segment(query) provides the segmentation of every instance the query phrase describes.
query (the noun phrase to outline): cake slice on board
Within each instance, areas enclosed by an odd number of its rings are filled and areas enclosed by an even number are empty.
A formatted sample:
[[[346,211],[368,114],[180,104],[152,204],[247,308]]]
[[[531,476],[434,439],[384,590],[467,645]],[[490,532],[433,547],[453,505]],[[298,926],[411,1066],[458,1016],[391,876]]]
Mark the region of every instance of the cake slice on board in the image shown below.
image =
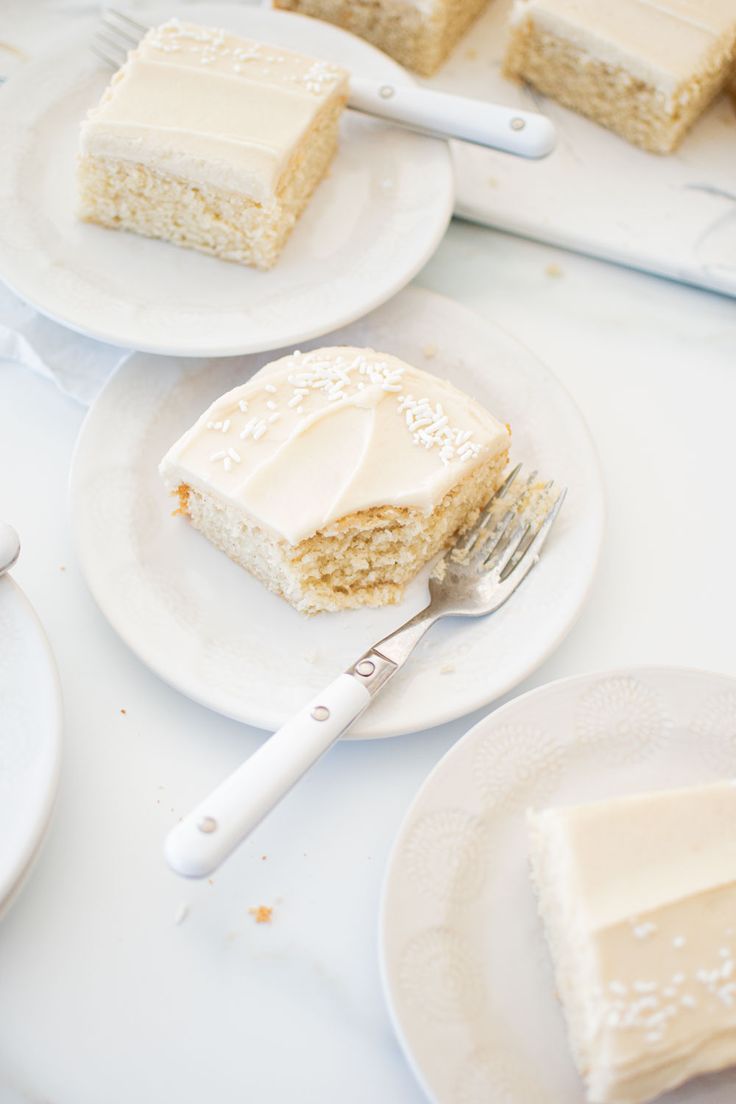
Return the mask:
[[[668,153],[676,149],[686,133],[728,81],[736,52],[736,6],[732,0],[515,0],[510,15],[510,35],[505,60],[506,75],[527,81],[544,94],[604,125],[631,142],[653,152]]]

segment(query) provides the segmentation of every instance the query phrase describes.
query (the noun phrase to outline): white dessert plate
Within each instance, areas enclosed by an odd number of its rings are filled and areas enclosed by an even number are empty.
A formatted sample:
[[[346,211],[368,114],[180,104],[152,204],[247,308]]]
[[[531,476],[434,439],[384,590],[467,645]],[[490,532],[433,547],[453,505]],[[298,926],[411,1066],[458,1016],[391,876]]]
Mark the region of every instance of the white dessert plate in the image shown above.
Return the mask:
[[[192,698],[220,712],[262,728],[274,730],[367,648],[427,603],[427,571],[413,582],[400,606],[303,617],[215,549],[183,519],[171,517],[174,502],[162,486],[156,467],[166,450],[217,396],[253,375],[272,355],[226,360],[154,359],[141,353],[129,359],[99,394],[82,428],[72,469],[71,496],[73,526],[80,560],[89,585],[101,609],[130,647],[160,676]],[[568,497],[540,562],[508,604],[490,618],[438,624],[357,725],[352,736],[377,737],[430,728],[486,704],[518,683],[557,645],[576,619],[594,574],[603,528],[603,494],[597,458],[588,431],[572,400],[548,370],[511,337],[448,299],[412,287],[365,319],[329,336],[329,343],[374,346],[445,376],[514,426],[513,457],[570,487]]]
[[[429,1098],[437,1104],[584,1104],[585,1096],[571,1059],[547,950],[527,872],[525,809],[576,803],[736,776],[736,679],[695,670],[642,667],[565,679],[523,694],[483,719],[444,756],[421,788],[401,827],[387,869],[382,898],[380,929],[383,980],[393,1023],[411,1066]],[[693,1082],[665,1098],[672,1104],[730,1104],[736,1092],[736,1072]]]
[[[54,660],[42,627],[28,600],[8,574],[0,578],[0,841],[0,910],[4,911],[14,898],[31,866],[39,848],[50,817],[57,785],[61,754],[62,709],[59,683]]]
[[[506,22],[511,0],[493,0],[439,73],[427,83],[433,88],[547,114],[559,134],[556,149],[546,159],[532,163],[464,143],[452,143],[457,175],[457,213],[463,217],[532,238],[736,296],[736,102],[724,93],[702,116],[674,155],[662,156],[636,148],[608,130],[501,74],[507,37]]]
[[[29,64],[9,81],[0,101],[0,278],[40,312],[82,333],[117,345],[183,356],[224,356],[272,349],[320,335],[366,314],[406,285],[433,253],[446,230],[455,198],[448,144],[348,112],[342,121],[340,149],[327,178],[320,184],[275,268],[264,273],[161,242],[82,223],[75,216],[75,164],[79,122],[100,96],[111,74],[90,55],[88,37],[81,35],[62,51]],[[187,4],[186,17],[338,62],[359,75],[406,84],[412,81],[397,64],[361,40],[334,27],[298,15],[233,4]],[[181,8],[173,4],[145,10],[146,20],[156,24]]]

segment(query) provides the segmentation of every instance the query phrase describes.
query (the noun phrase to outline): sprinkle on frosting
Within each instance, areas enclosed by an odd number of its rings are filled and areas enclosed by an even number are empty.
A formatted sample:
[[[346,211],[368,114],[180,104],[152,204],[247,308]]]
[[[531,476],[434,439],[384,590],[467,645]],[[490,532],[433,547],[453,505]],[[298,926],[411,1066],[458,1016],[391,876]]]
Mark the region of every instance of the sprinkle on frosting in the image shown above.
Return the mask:
[[[443,466],[447,466],[452,462],[466,463],[477,458],[482,446],[473,440],[473,431],[459,426],[453,426],[440,401],[431,402],[426,396],[418,398],[402,389],[403,369],[380,359],[369,358],[362,350],[351,356],[325,357],[318,352],[305,355],[298,351],[290,357],[292,370],[287,379],[293,390],[285,405],[299,414],[303,413],[303,400],[313,392],[322,392],[330,404],[350,400],[368,384],[376,385],[384,392],[395,394],[397,415],[402,416],[413,443],[427,450],[435,449]],[[239,433],[240,439],[258,441],[265,437],[269,427],[279,420],[278,403],[269,397],[265,402],[266,409],[274,413],[264,419],[250,419]],[[225,433],[229,431],[231,419],[227,418],[221,422],[208,421],[207,427]],[[268,382],[262,389],[270,396],[277,393],[278,387]],[[236,406],[242,413],[247,411],[248,403],[240,398]]]
[[[146,44],[164,53],[171,54],[183,54],[203,66],[210,66],[216,63],[227,62],[232,73],[238,74],[247,73],[249,62],[261,63],[263,75],[271,75],[271,65],[284,67],[287,57],[293,56],[272,46],[246,40],[246,45],[231,45],[235,40],[222,28],[202,27],[184,22],[175,17],[149,31],[146,37]],[[322,60],[310,60],[308,67],[281,74],[279,79],[297,86],[314,96],[322,96],[333,89],[342,78],[343,72],[340,68]]]

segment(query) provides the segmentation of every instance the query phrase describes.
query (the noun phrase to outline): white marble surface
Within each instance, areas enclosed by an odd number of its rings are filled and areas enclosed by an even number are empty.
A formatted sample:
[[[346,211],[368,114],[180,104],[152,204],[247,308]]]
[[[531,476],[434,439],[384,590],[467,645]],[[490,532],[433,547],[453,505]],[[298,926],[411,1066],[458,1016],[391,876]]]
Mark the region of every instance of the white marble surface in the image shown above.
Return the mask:
[[[0,361],[0,513],[21,531],[25,548],[15,574],[45,623],[60,669],[66,704],[66,746],[58,804],[47,842],[32,879],[0,927],[0,1104],[162,1104],[235,1104],[258,1099],[276,1104],[409,1103],[422,1100],[392,1035],[384,1006],[377,967],[376,913],[383,866],[404,811],[430,768],[476,717],[425,734],[336,748],[210,884],[183,883],[163,867],[160,842],[173,819],[258,745],[262,734],[206,712],[161,683],[130,654],[98,613],[80,577],[70,539],[66,500],[67,470],[83,410],[46,380]],[[569,638],[526,685],[612,665],[653,662],[692,665],[736,674],[732,621],[736,601],[733,413],[736,408],[736,306],[733,301],[464,224],[456,224],[418,282],[461,300],[522,338],[565,381],[587,417],[599,448],[609,490],[609,535],[591,600]],[[247,909],[262,904],[274,906],[274,922],[257,926]],[[190,913],[178,927],[174,922],[183,903]]]

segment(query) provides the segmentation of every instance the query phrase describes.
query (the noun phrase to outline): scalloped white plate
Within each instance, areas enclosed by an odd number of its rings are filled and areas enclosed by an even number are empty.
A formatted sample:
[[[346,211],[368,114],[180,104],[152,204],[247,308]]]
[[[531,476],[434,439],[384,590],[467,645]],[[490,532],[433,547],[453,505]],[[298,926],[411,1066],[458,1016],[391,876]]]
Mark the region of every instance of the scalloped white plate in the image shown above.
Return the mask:
[[[0,577],[0,841],[0,911],[9,906],[22,884],[37,854],[50,817],[57,785],[61,755],[62,710],[60,688],[54,660],[42,626],[26,597],[9,575]]]
[[[95,400],[80,434],[71,481],[72,519],[82,568],[99,606],[126,642],[160,676],[192,698],[220,712],[262,728],[275,729],[367,648],[426,604],[426,571],[412,584],[400,606],[303,617],[215,549],[184,520],[171,518],[172,503],[161,485],[156,466],[167,449],[217,396],[249,377],[275,355],[211,361],[163,359],[138,354],[127,361]],[[545,658],[571,627],[584,601],[596,567],[603,526],[603,492],[596,454],[581,415],[559,382],[521,344],[451,300],[412,287],[365,319],[329,336],[329,344],[368,345],[391,352],[453,381],[514,427],[513,455],[569,487],[569,495],[540,562],[508,604],[488,619],[444,622],[433,629],[404,669],[377,699],[350,735],[376,737],[429,728],[480,707],[509,690]]]
[[[91,57],[87,35],[82,35],[61,53],[28,64],[9,81],[0,102],[0,279],[43,314],[88,336],[125,347],[183,356],[224,356],[275,348],[326,333],[367,313],[405,286],[435,251],[451,217],[455,193],[448,144],[348,112],[341,124],[341,147],[326,179],[321,183],[273,270],[261,272],[161,242],[80,222],[75,217],[75,166],[79,121],[97,100],[111,75]],[[400,66],[361,40],[327,24],[297,15],[232,4],[187,4],[186,17],[339,62],[360,75],[405,84],[412,80]],[[163,5],[144,12],[147,22],[160,22],[180,7]]]
[[[528,876],[525,825],[525,808],[582,802],[736,776],[736,678],[687,669],[641,668],[583,676],[551,683],[515,699],[481,721],[446,754],[427,779],[406,816],[388,864],[381,906],[381,951],[384,986],[396,1031],[414,1072],[431,1100],[440,1104],[584,1104],[585,1096],[570,1057],[549,958]],[[736,1091],[736,1071],[694,1081],[665,1098],[672,1104],[732,1104]]]

